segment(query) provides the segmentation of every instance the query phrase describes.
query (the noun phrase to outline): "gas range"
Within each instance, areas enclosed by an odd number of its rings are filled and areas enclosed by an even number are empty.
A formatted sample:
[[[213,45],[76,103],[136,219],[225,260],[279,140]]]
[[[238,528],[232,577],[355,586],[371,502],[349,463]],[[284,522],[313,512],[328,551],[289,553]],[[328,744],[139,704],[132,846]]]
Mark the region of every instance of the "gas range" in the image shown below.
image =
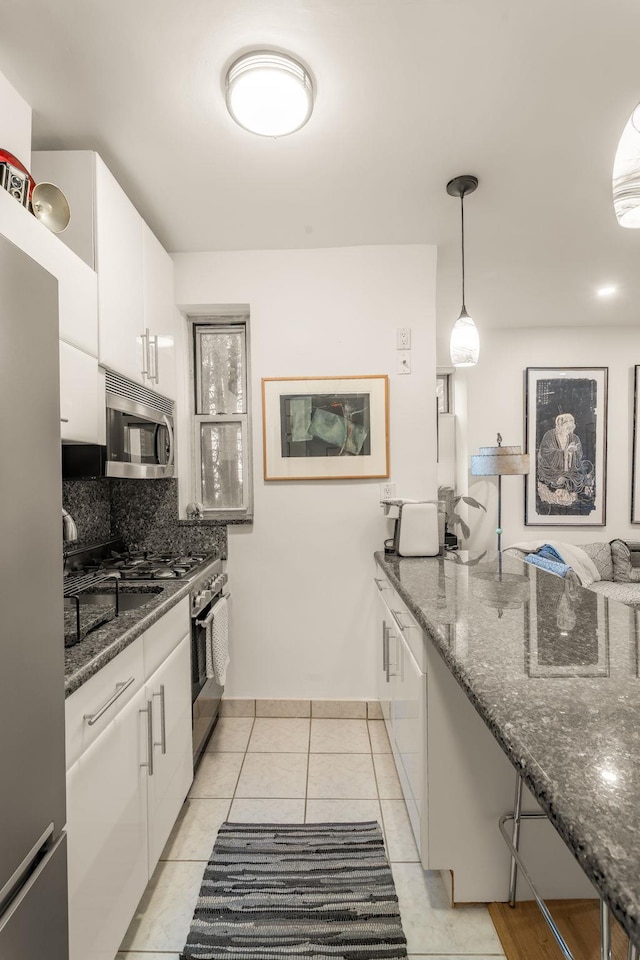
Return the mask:
[[[65,574],[76,576],[115,576],[125,581],[136,580],[152,581],[163,580],[194,580],[215,560],[215,555],[200,553],[142,551],[124,550],[118,540],[69,554],[65,569]]]

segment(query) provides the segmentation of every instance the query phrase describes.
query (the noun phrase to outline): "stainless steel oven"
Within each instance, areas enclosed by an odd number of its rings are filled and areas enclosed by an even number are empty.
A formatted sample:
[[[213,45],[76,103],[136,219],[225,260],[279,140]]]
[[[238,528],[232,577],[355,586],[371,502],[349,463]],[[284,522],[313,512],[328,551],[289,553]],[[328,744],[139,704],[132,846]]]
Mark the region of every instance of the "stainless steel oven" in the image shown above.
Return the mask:
[[[207,629],[205,625],[210,613],[223,595],[229,596],[225,590],[226,574],[222,574],[222,563],[218,560],[206,570],[205,574],[194,583],[191,589],[191,652],[192,686],[193,750],[194,769],[199,761],[217,719],[224,688],[215,679],[207,678],[206,659]]]

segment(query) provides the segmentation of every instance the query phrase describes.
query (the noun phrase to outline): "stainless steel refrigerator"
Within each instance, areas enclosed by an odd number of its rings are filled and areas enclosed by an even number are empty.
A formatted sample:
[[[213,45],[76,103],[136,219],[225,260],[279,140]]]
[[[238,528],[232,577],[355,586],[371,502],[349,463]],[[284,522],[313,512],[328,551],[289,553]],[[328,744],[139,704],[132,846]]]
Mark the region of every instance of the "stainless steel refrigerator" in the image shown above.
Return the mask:
[[[0,959],[5,960],[64,960],[68,959],[64,734],[64,674],[58,324],[57,280],[6,239],[0,235]]]

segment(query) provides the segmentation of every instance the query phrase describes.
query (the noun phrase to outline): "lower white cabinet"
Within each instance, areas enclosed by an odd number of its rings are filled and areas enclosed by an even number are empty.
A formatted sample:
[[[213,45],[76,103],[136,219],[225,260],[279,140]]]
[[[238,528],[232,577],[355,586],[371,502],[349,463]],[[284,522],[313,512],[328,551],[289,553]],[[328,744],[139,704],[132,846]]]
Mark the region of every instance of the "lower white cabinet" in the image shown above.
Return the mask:
[[[379,696],[396,766],[422,865],[427,870],[441,871],[452,903],[504,901],[508,898],[509,852],[498,830],[498,818],[513,807],[515,770],[434,646],[380,568],[375,573],[377,592],[376,658]],[[552,899],[593,897],[595,891],[550,823],[544,820],[526,822],[522,829],[521,850],[544,897]],[[524,810],[539,810],[536,801],[525,788]],[[531,899],[531,894],[524,880],[518,886],[518,898]],[[458,639],[459,654],[463,651],[461,635]]]
[[[187,597],[82,686],[66,701],[67,753],[72,763],[67,772],[67,791],[70,960],[113,960],[177,817],[193,777],[191,733],[191,682],[189,620],[189,603]],[[164,650],[162,662],[145,654],[146,650]]]
[[[193,778],[190,663],[190,637],[186,635],[177,648],[146,684],[146,700],[152,711],[153,749],[153,774],[147,776],[148,810],[148,871],[150,876],[159,858]]]
[[[70,925],[70,959],[75,960],[113,960],[132,914],[148,882],[147,800],[147,773],[141,762],[147,753],[141,711],[145,706],[145,691],[141,688],[67,773],[68,858]]]

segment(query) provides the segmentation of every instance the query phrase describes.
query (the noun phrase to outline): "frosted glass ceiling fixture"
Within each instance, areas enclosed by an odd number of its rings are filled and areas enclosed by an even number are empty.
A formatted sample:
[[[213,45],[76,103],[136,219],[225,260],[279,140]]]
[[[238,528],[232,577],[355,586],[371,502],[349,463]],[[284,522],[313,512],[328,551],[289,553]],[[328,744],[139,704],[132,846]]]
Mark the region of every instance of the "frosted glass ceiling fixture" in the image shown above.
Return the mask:
[[[450,341],[450,355],[452,364],[456,367],[468,367],[473,366],[478,362],[479,354],[479,337],[476,325],[467,312],[465,304],[465,267],[464,244],[464,208],[463,204],[464,196],[475,191],[478,185],[478,179],[472,175],[462,175],[449,181],[446,188],[449,195],[460,198],[461,214],[461,252],[462,274],[462,307],[460,315],[453,328]]]
[[[624,129],[617,148],[613,171],[613,194],[614,208],[619,224],[626,228],[640,228],[640,103],[632,113]]]
[[[261,136],[278,137],[290,134],[301,128],[308,120],[312,113],[314,94],[312,80],[306,67],[293,57],[273,51],[261,50],[248,53],[237,58],[226,73],[226,103],[231,116],[242,128]]]

